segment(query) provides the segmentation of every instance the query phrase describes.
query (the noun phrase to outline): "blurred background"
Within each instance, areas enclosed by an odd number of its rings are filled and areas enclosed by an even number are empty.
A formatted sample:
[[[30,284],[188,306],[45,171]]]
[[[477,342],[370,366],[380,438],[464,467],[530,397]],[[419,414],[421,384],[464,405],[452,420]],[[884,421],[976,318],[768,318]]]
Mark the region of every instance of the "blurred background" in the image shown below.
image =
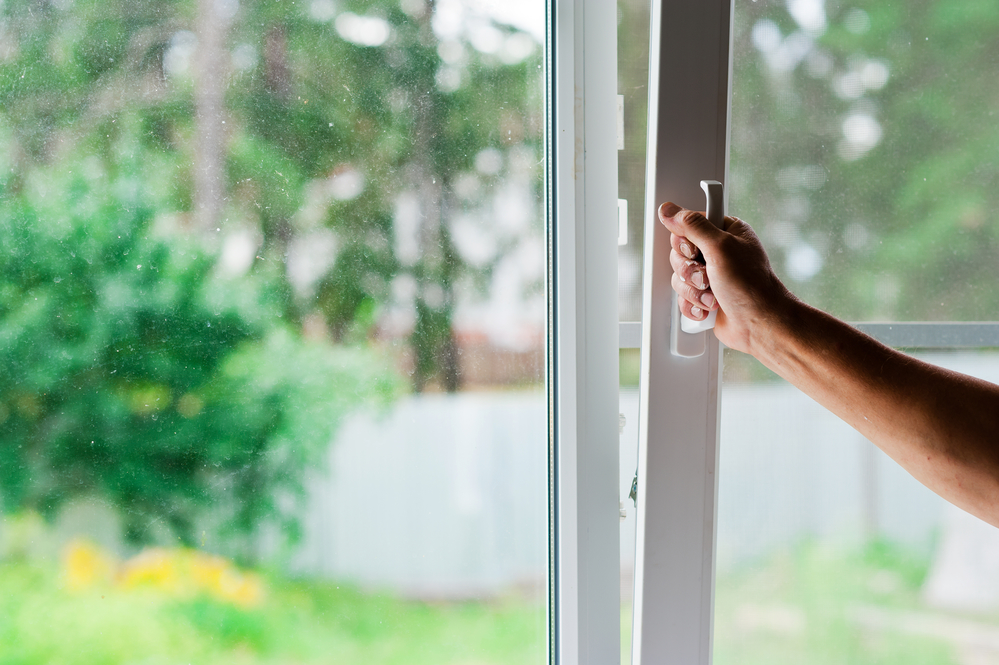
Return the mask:
[[[537,663],[546,661],[547,401],[543,392],[546,252],[542,200],[544,3],[526,0],[188,1],[4,0],[0,4],[0,491],[0,663],[189,662]],[[999,194],[999,92],[992,69],[999,60],[999,6],[989,1],[736,0],[729,210],[756,226],[782,279],[807,301],[852,321],[970,321],[996,318],[997,226],[988,218]],[[862,438],[747,358],[726,353],[719,497],[715,656],[718,663],[999,663],[999,545],[993,529],[943,504]],[[625,147],[620,153],[620,197],[630,202],[627,241],[620,249],[620,320],[640,320],[649,2],[619,1],[619,93],[624,97]],[[634,548],[633,509],[627,496],[637,462],[637,350],[621,354],[622,652],[628,658]],[[999,380],[999,359],[984,350],[934,353],[929,360]]]
[[[237,662],[452,663],[546,662],[547,424],[544,378],[546,245],[542,205],[542,163],[544,6],[529,1],[319,0],[281,3],[261,0],[5,0],[0,3],[0,470],[0,663]]]
[[[999,93],[994,68],[999,59],[999,6],[995,2],[864,0],[736,0],[734,4],[729,210],[756,228],[781,279],[804,300],[849,321],[995,321],[999,310],[999,224],[993,219],[999,196]],[[862,438],[747,356],[726,351],[722,399],[714,653],[717,663],[999,663],[999,536],[995,529],[945,504]],[[620,195],[630,202],[629,244],[620,248],[621,321],[641,319],[641,207],[648,61],[646,42],[627,38],[648,26],[649,3],[621,2],[620,91],[626,98],[626,145],[620,156]],[[995,349],[911,350],[930,360],[995,382],[999,377]],[[638,351],[624,350],[621,355],[623,412],[628,422],[637,422]],[[637,428],[626,427],[622,439],[622,497],[633,478]],[[631,516],[622,523],[622,542],[634,544]],[[630,585],[622,585],[622,606],[630,605]],[[703,199],[678,203],[701,210]],[[621,568],[627,580],[628,553]]]

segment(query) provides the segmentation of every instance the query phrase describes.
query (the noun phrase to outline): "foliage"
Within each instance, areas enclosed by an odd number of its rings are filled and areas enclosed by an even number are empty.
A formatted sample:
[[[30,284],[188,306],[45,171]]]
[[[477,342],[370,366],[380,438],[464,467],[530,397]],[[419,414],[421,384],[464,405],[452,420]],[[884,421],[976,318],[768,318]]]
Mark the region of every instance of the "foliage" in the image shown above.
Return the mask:
[[[243,605],[211,593],[192,596],[161,585],[129,585],[91,579],[90,585],[71,588],[64,583],[66,572],[33,563],[0,563],[0,662],[122,663],[159,657],[168,663],[181,657],[192,662],[327,662],[333,653],[342,663],[541,663],[545,660],[544,605],[536,601],[511,599],[489,603],[422,603],[363,593],[344,584],[296,581],[272,573],[258,576],[264,591],[258,604]],[[919,590],[926,573],[927,560],[896,546],[877,542],[863,552],[843,553],[806,544],[746,567],[718,575],[714,653],[717,663],[817,663],[821,664],[908,663],[947,665],[955,662],[953,645],[886,626],[866,626],[858,609],[876,608],[886,616],[906,617],[919,605]],[[924,615],[945,625],[958,620],[988,626],[995,617],[964,618],[926,610]],[[186,557],[185,550],[160,550],[166,558]],[[626,633],[630,622],[625,611],[621,625]]]
[[[35,0],[11,0],[0,6],[0,30],[7,42],[0,58],[0,114],[11,129],[5,140],[17,181],[39,164],[56,164],[78,144],[85,143],[94,154],[106,155],[118,149],[120,116],[133,114],[141,127],[141,158],[171,162],[160,174],[175,210],[196,211],[204,196],[195,182],[197,153],[213,143],[213,132],[223,131],[220,180],[224,204],[209,228],[239,222],[260,230],[267,260],[284,260],[297,241],[307,243],[322,231],[334,232],[337,257],[314,282],[300,287],[280,304],[291,321],[322,315],[337,341],[368,337],[378,324],[377,311],[392,303],[391,283],[402,275],[417,282],[416,296],[406,303],[414,319],[410,341],[416,361],[416,388],[434,381],[454,391],[460,384],[452,328],[457,284],[492,269],[466,260],[451,239],[450,221],[460,212],[485,206],[488,190],[507,170],[508,155],[519,150],[540,153],[540,51],[529,36],[502,25],[480,25],[492,41],[519,43],[514,59],[472,48],[465,33],[442,38],[434,28],[435,4],[429,0],[278,3],[260,0],[241,2],[106,2],[98,0],[38,4]],[[206,6],[236,11],[215,21],[223,35],[222,49],[209,68],[221,70],[223,108],[205,111],[202,99],[211,89],[195,50],[212,20],[201,14]],[[401,195],[414,195],[419,205],[413,231],[416,253],[402,252],[393,213]],[[354,18],[390,32],[382,43],[345,39],[341,20]],[[476,158],[488,150],[499,156],[496,167],[477,168]],[[203,117],[213,113],[226,124],[207,129]],[[460,195],[455,181],[462,176],[476,184]]]
[[[377,352],[363,347],[377,332],[390,305],[410,309],[414,386],[460,387],[453,322],[457,283],[482,277],[500,257],[471,265],[449,236],[452,216],[487,205],[489,187],[501,179],[513,152],[539,150],[540,55],[536,43],[514,29],[487,22],[490,39],[521,44],[514,59],[472,48],[467,34],[438,37],[433,2],[263,2],[77,0],[67,3],[8,0],[0,4],[0,339],[4,341],[0,393],[0,496],[4,512],[30,508],[50,516],[74,496],[99,495],[120,508],[130,540],[142,542],[176,536],[189,545],[201,525],[246,535],[264,520],[277,520],[294,533],[304,471],[324,452],[344,414],[366,402],[384,400],[396,389]],[[417,199],[415,252],[402,252],[395,207],[404,194]],[[380,43],[344,38],[343,18],[388,31]],[[391,289],[401,276],[417,283],[409,302],[398,303]],[[328,248],[320,258],[295,259],[319,246]],[[460,195],[455,180],[472,182]]]
[[[129,538],[139,542],[154,537],[157,523],[191,543],[197,520],[209,511],[233,531],[248,532],[265,516],[279,517],[277,498],[300,493],[303,470],[322,454],[343,414],[366,400],[388,397],[393,383],[370,352],[306,341],[284,322],[274,278],[264,268],[242,278],[226,277],[217,266],[215,252],[181,229],[143,197],[143,174],[125,169],[115,179],[92,179],[68,169],[65,175],[50,172],[0,204],[0,329],[3,372],[0,376],[0,412],[5,430],[0,446],[0,484],[5,511],[31,507],[51,515],[69,498],[90,494],[102,495],[121,509]]]

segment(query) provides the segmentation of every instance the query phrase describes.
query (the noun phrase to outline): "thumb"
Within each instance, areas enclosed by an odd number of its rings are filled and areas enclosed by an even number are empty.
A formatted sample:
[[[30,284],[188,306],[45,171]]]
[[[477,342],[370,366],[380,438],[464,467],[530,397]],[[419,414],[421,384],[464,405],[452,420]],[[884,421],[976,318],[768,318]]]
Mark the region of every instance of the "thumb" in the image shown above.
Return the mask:
[[[685,209],[671,202],[666,202],[659,207],[659,218],[669,231],[675,235],[687,238],[703,251],[705,247],[710,247],[719,239],[723,232],[709,222],[702,213]]]

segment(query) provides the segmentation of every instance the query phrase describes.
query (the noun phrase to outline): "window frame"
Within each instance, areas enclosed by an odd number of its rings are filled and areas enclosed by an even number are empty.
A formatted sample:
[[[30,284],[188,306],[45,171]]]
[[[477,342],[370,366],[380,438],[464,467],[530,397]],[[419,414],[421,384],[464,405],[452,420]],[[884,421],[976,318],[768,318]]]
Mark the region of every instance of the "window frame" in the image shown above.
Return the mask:
[[[549,260],[549,343],[547,363],[550,423],[550,501],[549,659],[561,665],[603,665],[620,660],[620,618],[618,456],[617,198],[617,64],[617,5],[600,0],[556,0],[548,3],[546,181]]]
[[[669,200],[697,210],[705,207],[699,181],[710,179],[727,182],[732,60],[731,52],[733,0],[653,0],[650,43],[649,114],[645,216],[639,429],[639,455],[632,663],[710,664],[712,652],[721,368],[720,345],[711,333],[703,333],[705,353],[692,359],[670,353],[671,327],[679,324],[671,284],[669,232],[657,221],[657,204]]]
[[[616,102],[617,98],[616,5],[598,0],[556,0],[548,6],[549,42],[546,46],[548,105],[546,207],[549,217],[549,324],[548,376],[550,415],[550,561],[549,600],[550,662],[564,665],[617,662],[620,658],[620,623],[618,443],[617,196]],[[700,179],[726,180],[732,0],[661,0],[652,4],[651,41],[649,129],[643,302],[639,480],[632,662],[710,662],[713,584],[720,350],[717,341],[707,334],[707,353],[697,359],[677,358],[669,353],[671,302],[668,232],[656,221],[656,202],[671,199],[693,207],[700,201]],[[658,102],[674,88],[691,92],[682,105]],[[660,25],[685,26],[661,41]]]
[[[620,324],[622,348],[641,348],[638,490],[632,663],[708,664],[712,661],[719,435],[722,363],[719,344],[712,334],[706,334],[706,353],[696,358],[680,358],[669,353],[670,334],[676,312],[672,302],[669,232],[657,220],[657,205],[667,199],[695,209],[704,209],[699,180],[712,179],[727,182],[730,135],[734,0],[652,0],[650,47],[649,105],[642,298],[642,322]],[[995,346],[999,341],[999,322],[866,322],[853,325],[886,344],[898,348],[951,349]]]

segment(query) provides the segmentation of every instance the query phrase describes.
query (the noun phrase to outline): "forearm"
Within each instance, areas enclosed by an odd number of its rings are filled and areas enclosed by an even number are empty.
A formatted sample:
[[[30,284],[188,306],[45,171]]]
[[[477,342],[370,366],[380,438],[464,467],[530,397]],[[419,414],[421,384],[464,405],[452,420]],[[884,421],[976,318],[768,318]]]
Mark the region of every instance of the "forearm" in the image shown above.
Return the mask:
[[[938,494],[999,527],[999,386],[928,364],[888,348],[846,324],[791,297],[775,307],[775,315],[753,336],[751,353],[771,369],[847,422]]]

